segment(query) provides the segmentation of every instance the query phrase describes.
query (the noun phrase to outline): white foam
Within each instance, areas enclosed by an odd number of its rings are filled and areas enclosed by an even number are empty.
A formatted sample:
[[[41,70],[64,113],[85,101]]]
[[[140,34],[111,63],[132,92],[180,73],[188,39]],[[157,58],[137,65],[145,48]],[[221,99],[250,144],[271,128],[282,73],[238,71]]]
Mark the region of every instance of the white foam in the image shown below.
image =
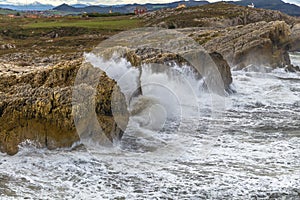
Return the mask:
[[[293,52],[288,55],[290,55],[291,63],[295,66],[296,66],[300,67],[300,52]]]
[[[153,122],[155,126],[159,128],[161,124],[157,123],[160,119],[152,121],[144,118],[149,116],[143,114],[134,116],[122,141],[114,147],[97,149],[93,154],[89,154],[84,148],[57,150],[50,151],[45,149],[37,150],[28,144],[24,146],[18,154],[14,156],[0,155],[0,159],[1,199],[41,198],[58,199],[106,199],[123,198],[134,199],[161,198],[200,199],[299,199],[300,171],[300,134],[299,130],[300,118],[300,88],[299,75],[285,72],[281,70],[276,70],[268,73],[237,71],[233,72],[234,83],[237,93],[226,98],[227,106],[222,119],[214,117],[208,112],[196,117],[183,117],[179,127],[176,120],[165,124],[163,130],[157,131],[141,124],[145,122]],[[175,79],[171,80],[169,76],[161,74],[154,74],[146,72],[143,78],[145,82],[153,80],[175,91],[185,94],[186,86],[177,84]],[[168,95],[156,88],[144,88],[147,95],[160,94],[163,98],[153,99],[153,106],[158,102],[164,105],[171,101]],[[191,101],[187,97],[178,97],[179,104]],[[201,103],[201,98],[209,98],[200,92],[196,100]],[[161,112],[161,107],[153,107],[155,112]],[[164,118],[171,109],[166,106]],[[127,67],[120,75],[129,72]],[[203,108],[200,104],[200,109],[207,110],[209,106]],[[197,84],[189,83],[194,89]],[[127,66],[126,61],[120,67]]]

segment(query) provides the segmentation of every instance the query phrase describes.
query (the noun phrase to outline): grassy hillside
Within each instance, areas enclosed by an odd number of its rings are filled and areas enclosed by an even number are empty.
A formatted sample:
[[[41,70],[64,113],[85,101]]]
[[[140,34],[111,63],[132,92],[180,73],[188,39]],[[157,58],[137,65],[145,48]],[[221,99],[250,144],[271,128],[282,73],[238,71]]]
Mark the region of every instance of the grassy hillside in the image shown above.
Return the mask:
[[[8,9],[4,9],[0,8],[0,15],[6,15],[11,14],[15,14],[18,12],[13,10]]]
[[[30,22],[23,25],[24,28],[45,28],[66,27],[72,27],[85,28],[101,30],[120,30],[120,31],[134,28],[139,27],[139,20],[137,19],[130,19],[126,16],[118,16],[116,17],[109,17],[91,18],[85,19],[77,17],[68,18],[64,18],[56,20],[42,20]]]
[[[130,19],[131,16],[100,17],[96,18],[65,17],[56,19],[44,18],[37,19],[21,18],[8,18],[0,15],[0,61],[5,62],[18,62],[23,65],[36,64],[38,58],[46,58],[56,56],[58,61],[67,56],[70,55],[69,59],[82,54],[82,52],[91,50],[101,42],[109,37],[122,31],[140,27],[143,26],[140,19]],[[1,47],[1,45],[4,45],[9,43],[9,47]],[[11,46],[15,46],[15,48],[11,48]],[[52,60],[45,63],[52,62]]]

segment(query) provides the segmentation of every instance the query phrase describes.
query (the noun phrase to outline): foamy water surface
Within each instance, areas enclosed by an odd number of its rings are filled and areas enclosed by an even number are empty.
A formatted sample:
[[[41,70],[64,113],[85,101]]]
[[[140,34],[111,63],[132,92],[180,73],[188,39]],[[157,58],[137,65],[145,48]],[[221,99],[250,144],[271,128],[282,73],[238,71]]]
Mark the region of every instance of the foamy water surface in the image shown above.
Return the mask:
[[[87,149],[84,145],[76,144],[73,148],[55,150],[37,149],[29,142],[23,144],[18,154],[14,156],[0,155],[0,199],[152,199],[295,199],[300,200],[300,73],[289,73],[276,69],[269,73],[237,71],[233,71],[234,85],[237,93],[224,98],[226,107],[218,117],[213,116],[209,107],[201,107],[199,116],[193,115],[189,116],[185,115],[180,119],[172,120],[159,125],[158,131],[141,126],[141,121],[146,120],[141,116],[133,116],[122,140],[112,148],[97,147],[93,150]],[[206,102],[209,98],[205,95],[196,94],[198,102]],[[193,110],[188,105],[179,103],[181,110]],[[174,108],[169,107],[165,109],[166,115]],[[158,75],[154,75],[156,82],[161,80]],[[159,112],[161,108],[156,106],[154,110]]]

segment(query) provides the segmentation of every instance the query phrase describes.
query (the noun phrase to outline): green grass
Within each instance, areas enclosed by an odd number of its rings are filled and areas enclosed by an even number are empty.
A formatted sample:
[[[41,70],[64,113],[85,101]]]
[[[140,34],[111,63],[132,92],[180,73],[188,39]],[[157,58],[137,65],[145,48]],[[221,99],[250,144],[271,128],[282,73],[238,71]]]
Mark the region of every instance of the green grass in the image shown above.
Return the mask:
[[[16,49],[6,49],[0,51],[0,56],[9,57],[10,54],[15,53],[22,53],[35,52],[35,56],[29,59],[25,58],[24,62],[28,62],[35,57],[43,57],[58,54],[67,54],[81,52],[87,52],[91,50],[102,41],[119,32],[144,26],[139,19],[130,19],[132,16],[116,16],[91,18],[73,17],[67,16],[60,18],[41,18],[37,19],[23,18],[10,18],[0,15],[0,44],[6,44],[7,43],[16,45]]]
[[[17,11],[10,10],[6,9],[1,9],[0,7],[0,15],[14,14],[18,13],[17,12]]]
[[[70,27],[87,28],[91,29],[110,30],[126,30],[135,28],[140,27],[140,21],[137,19],[131,19],[128,17],[120,16],[122,17],[110,17],[88,18],[89,19],[75,17],[71,18],[65,18],[53,20],[39,20],[33,21],[22,26],[26,29],[39,28],[53,28]]]

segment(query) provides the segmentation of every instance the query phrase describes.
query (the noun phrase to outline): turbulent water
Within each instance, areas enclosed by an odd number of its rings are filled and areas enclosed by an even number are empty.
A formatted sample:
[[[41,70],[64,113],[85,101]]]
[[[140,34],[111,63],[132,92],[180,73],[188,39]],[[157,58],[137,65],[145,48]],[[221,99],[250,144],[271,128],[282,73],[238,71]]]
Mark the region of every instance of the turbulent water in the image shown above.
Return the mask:
[[[201,81],[197,81],[188,70],[178,69],[172,72],[155,73],[144,65],[144,74],[141,78],[144,84],[143,91],[145,96],[133,100],[133,111],[140,101],[144,105],[149,105],[147,109],[132,117],[123,139],[112,148],[96,147],[92,150],[83,145],[75,144],[73,148],[50,151],[45,149],[37,149],[29,141],[21,145],[19,153],[14,156],[0,155],[0,199],[161,199],[300,199],[300,73],[288,73],[280,68],[267,73],[254,70],[233,71],[234,87],[238,93],[223,98],[226,106],[215,114],[209,102],[213,99],[201,89]],[[123,61],[118,63],[119,71],[125,73],[129,63]],[[293,54],[293,63],[300,62],[299,54]],[[122,74],[108,72],[108,76],[117,76],[120,81]],[[179,78],[173,73],[184,73],[186,78]],[[122,91],[130,93],[130,89],[123,86]],[[153,82],[160,86],[154,88]],[[130,76],[139,73],[133,71]],[[135,77],[129,78],[134,83]]]
[[[292,52],[294,53],[290,53],[291,63],[296,66],[299,66],[300,68],[300,52]]]

